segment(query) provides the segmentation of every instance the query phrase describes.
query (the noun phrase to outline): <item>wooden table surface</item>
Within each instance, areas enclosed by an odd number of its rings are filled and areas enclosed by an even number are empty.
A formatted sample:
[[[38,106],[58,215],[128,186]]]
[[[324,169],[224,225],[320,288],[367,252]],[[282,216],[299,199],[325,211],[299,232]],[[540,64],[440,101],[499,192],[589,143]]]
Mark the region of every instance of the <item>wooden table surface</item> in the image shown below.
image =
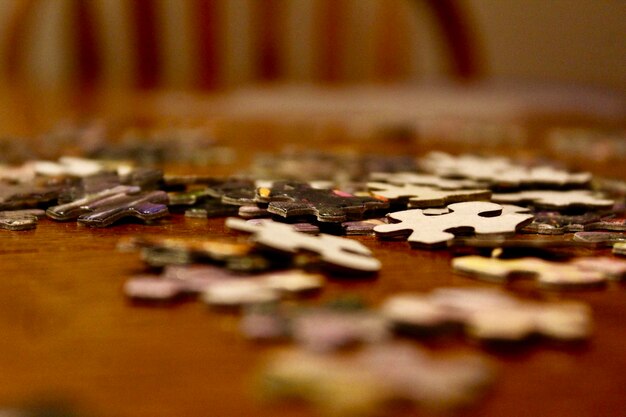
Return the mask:
[[[291,405],[261,405],[253,394],[252,378],[271,346],[250,343],[239,334],[237,316],[210,310],[200,302],[191,302],[168,308],[131,306],[120,288],[130,275],[144,271],[144,265],[136,253],[121,253],[114,249],[121,236],[144,234],[179,237],[212,237],[241,236],[224,228],[224,219],[195,219],[176,214],[153,225],[125,224],[103,229],[91,229],[72,222],[59,223],[43,218],[36,230],[21,232],[0,231],[0,408],[46,398],[61,399],[89,415],[129,417],[204,416],[313,416],[309,408]],[[596,329],[588,345],[577,349],[561,349],[540,344],[511,355],[491,355],[500,368],[499,379],[489,396],[462,416],[626,416],[626,305],[623,286],[613,286],[605,290],[562,294],[535,293],[524,286],[515,289],[528,295],[581,300],[592,305]],[[382,242],[373,237],[358,237],[384,265],[376,279],[364,280],[331,279],[319,297],[324,301],[346,293],[357,294],[374,306],[389,295],[401,291],[428,291],[441,286],[491,287],[451,272],[449,251],[411,250],[405,242]],[[82,108],[74,107],[75,101],[51,98],[16,101],[14,95],[0,98],[2,113],[0,133],[33,135],[51,127],[58,118],[82,116],[105,118],[163,116],[151,100],[121,103],[117,106],[95,101]],[[296,133],[257,122],[245,124],[227,123],[223,112],[216,131],[222,141],[235,149],[237,157],[232,164],[207,167],[177,167],[178,172],[197,172],[222,175],[247,165],[255,150],[278,150],[288,142],[298,142]],[[295,144],[306,148],[375,151],[393,154],[420,153],[426,149],[405,138],[356,141],[331,135],[313,142]],[[479,348],[461,341],[428,347],[436,351],[460,350],[482,352]],[[211,116],[210,100],[189,108],[195,122],[203,114]],[[625,177],[624,169],[598,166],[599,170]],[[185,115],[184,104],[175,111]],[[584,252],[602,255],[607,251]]]

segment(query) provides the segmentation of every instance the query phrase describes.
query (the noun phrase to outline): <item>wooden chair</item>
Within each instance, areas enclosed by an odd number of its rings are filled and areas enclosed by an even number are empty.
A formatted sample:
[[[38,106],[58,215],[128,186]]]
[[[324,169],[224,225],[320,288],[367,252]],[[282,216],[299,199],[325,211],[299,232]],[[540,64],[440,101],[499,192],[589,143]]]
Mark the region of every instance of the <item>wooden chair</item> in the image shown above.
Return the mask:
[[[47,19],[56,19],[50,27],[57,30],[56,50],[46,52],[58,62],[62,62],[59,79],[82,87],[101,86],[118,86],[144,89],[162,87],[205,89],[215,90],[248,84],[292,81],[327,84],[372,82],[377,83],[396,82],[419,78],[423,75],[450,77],[463,80],[472,79],[480,75],[480,52],[467,15],[459,2],[452,0],[111,0],[55,0],[60,9],[51,14],[50,0],[14,0],[4,30],[0,29],[6,77],[10,82],[21,82],[32,77],[34,71],[29,66],[34,44],[50,40],[37,31]]]

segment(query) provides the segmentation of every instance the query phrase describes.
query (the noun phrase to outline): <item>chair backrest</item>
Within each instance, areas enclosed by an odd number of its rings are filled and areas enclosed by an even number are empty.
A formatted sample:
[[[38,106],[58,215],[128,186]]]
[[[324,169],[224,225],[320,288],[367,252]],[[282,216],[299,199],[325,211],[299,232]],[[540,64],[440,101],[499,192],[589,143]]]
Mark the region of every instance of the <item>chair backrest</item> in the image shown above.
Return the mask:
[[[479,73],[479,49],[467,15],[456,0],[14,0],[1,37],[5,74],[13,81],[37,77],[36,71],[45,71],[55,66],[56,81],[74,83],[84,86],[101,85],[146,88],[160,87],[218,89],[250,83],[285,81],[320,83],[392,82],[444,74],[459,79],[475,78]]]

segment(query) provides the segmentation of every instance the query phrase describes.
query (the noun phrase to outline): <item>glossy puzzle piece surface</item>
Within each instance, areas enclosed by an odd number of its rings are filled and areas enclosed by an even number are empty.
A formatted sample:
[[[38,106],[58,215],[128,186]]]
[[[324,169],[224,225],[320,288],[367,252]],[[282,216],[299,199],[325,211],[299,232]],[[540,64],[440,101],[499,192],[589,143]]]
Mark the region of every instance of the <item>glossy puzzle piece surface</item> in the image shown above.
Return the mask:
[[[576,258],[568,262],[552,262],[536,258],[502,259],[473,256],[466,256],[453,259],[452,266],[455,271],[489,282],[506,283],[514,278],[525,277],[533,277],[540,288],[558,290],[576,290],[602,287],[606,285],[608,281],[620,281],[626,278],[626,261],[605,257],[588,257]]]
[[[390,343],[370,346],[348,357],[321,355],[301,350],[284,350],[274,354],[267,362],[260,377],[262,394],[269,399],[303,400],[314,406],[321,415],[342,417],[392,415],[390,405],[397,401],[409,402],[422,409],[444,412],[466,407],[482,396],[495,379],[495,368],[489,361],[475,354],[462,354],[438,358],[416,347],[398,343]]]
[[[433,335],[452,330],[460,330],[469,337],[488,342],[494,341],[521,342],[535,335],[557,340],[576,342],[590,337],[592,326],[591,310],[587,304],[576,302],[549,302],[527,301],[514,297],[503,291],[488,289],[466,288],[439,288],[427,294],[408,293],[395,295],[386,300],[381,307],[382,314],[392,322],[398,332],[415,336],[424,335]]]
[[[369,182],[367,185],[373,195],[377,197],[381,197],[393,201],[404,201],[408,200],[408,207],[423,208],[443,206],[447,204],[466,201],[489,200],[492,191],[484,189],[469,190],[465,189],[449,190],[442,190],[434,187],[413,185],[409,184],[399,185],[377,182]]]
[[[588,184],[592,177],[590,173],[572,173],[547,166],[531,167],[516,164],[506,158],[500,157],[482,157],[474,155],[466,155],[454,156],[441,152],[432,152],[420,161],[421,167],[431,173],[447,177],[460,178],[465,178],[481,182],[487,182],[497,187],[514,187],[536,185],[544,185],[559,187],[568,185],[575,186],[580,186]]]
[[[270,188],[262,187],[257,190],[257,202],[268,203],[268,212],[284,217],[303,216],[315,216],[319,222],[341,222],[353,219],[359,219],[368,211],[384,209],[388,207],[388,203],[371,197],[358,197],[334,190],[313,188],[310,184],[298,182],[277,182]]]
[[[45,211],[37,209],[27,209],[23,210],[5,211],[0,211],[0,229],[4,229],[12,231],[32,230],[37,227],[38,219],[45,216]]]
[[[154,191],[150,192],[135,194],[125,194],[116,196],[112,196],[107,199],[101,200],[87,206],[87,213],[80,215],[77,219],[79,223],[92,227],[106,227],[124,218],[136,218],[146,222],[155,220],[169,215],[169,211],[167,206],[168,200],[167,194],[163,191]]]
[[[140,192],[140,187],[121,185],[117,185],[112,188],[108,188],[86,196],[68,203],[50,207],[46,211],[47,216],[55,220],[62,221],[77,219],[79,216],[92,210],[90,206],[102,201],[110,201],[110,199],[117,199],[122,198],[128,194],[136,194]]]
[[[319,255],[321,261],[330,265],[351,271],[365,273],[377,272],[381,267],[380,262],[371,256],[371,251],[359,242],[345,238],[324,234],[313,236],[295,231],[290,225],[265,221],[258,224],[252,224],[244,220],[236,218],[227,218],[226,226],[233,229],[254,234],[252,240],[259,246],[294,255],[302,251],[309,251]]]
[[[500,203],[526,203],[540,207],[562,209],[572,207],[580,207],[596,209],[609,208],[613,206],[615,202],[614,200],[602,198],[591,192],[586,190],[580,190],[558,191],[529,190],[515,193],[494,193],[492,196],[492,201]]]
[[[478,235],[514,233],[516,229],[530,222],[533,216],[522,212],[527,210],[519,207],[509,206],[503,213],[503,206],[489,202],[467,202],[448,205],[449,213],[438,215],[425,215],[423,210],[417,209],[390,213],[388,217],[399,222],[376,226],[374,230],[377,236],[385,238],[402,237],[408,235],[408,240],[410,244],[427,247],[435,247],[449,244],[454,238],[453,231],[473,231]]]

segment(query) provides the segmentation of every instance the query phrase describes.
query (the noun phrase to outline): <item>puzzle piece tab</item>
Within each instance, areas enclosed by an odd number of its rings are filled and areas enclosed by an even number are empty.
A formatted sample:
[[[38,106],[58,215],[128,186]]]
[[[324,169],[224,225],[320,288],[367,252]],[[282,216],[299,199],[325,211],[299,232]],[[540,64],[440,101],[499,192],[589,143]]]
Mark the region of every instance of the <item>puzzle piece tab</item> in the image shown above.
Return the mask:
[[[522,212],[528,210],[510,205],[504,213],[503,206],[489,202],[466,202],[448,205],[449,213],[438,215],[425,215],[423,210],[417,209],[390,213],[387,217],[400,222],[376,226],[374,230],[378,237],[389,238],[400,237],[408,235],[408,240],[411,244],[430,248],[449,244],[454,238],[454,231],[473,231],[478,235],[514,233],[518,227],[522,227],[531,221],[533,216]]]
[[[452,266],[455,271],[483,280],[500,283],[505,283],[516,277],[533,277],[541,288],[556,290],[576,290],[603,287],[609,280],[620,281],[626,278],[626,261],[605,257],[589,257],[577,258],[568,262],[552,262],[536,258],[502,259],[473,256],[466,256],[453,259]]]
[[[371,251],[366,247],[357,241],[325,234],[313,236],[295,231],[290,225],[264,221],[258,224],[251,224],[244,220],[236,218],[227,218],[226,226],[233,229],[254,234],[252,240],[259,246],[294,255],[302,251],[309,251],[319,255],[321,261],[329,265],[354,272],[367,273],[377,272],[381,267],[380,262],[371,256]]]

